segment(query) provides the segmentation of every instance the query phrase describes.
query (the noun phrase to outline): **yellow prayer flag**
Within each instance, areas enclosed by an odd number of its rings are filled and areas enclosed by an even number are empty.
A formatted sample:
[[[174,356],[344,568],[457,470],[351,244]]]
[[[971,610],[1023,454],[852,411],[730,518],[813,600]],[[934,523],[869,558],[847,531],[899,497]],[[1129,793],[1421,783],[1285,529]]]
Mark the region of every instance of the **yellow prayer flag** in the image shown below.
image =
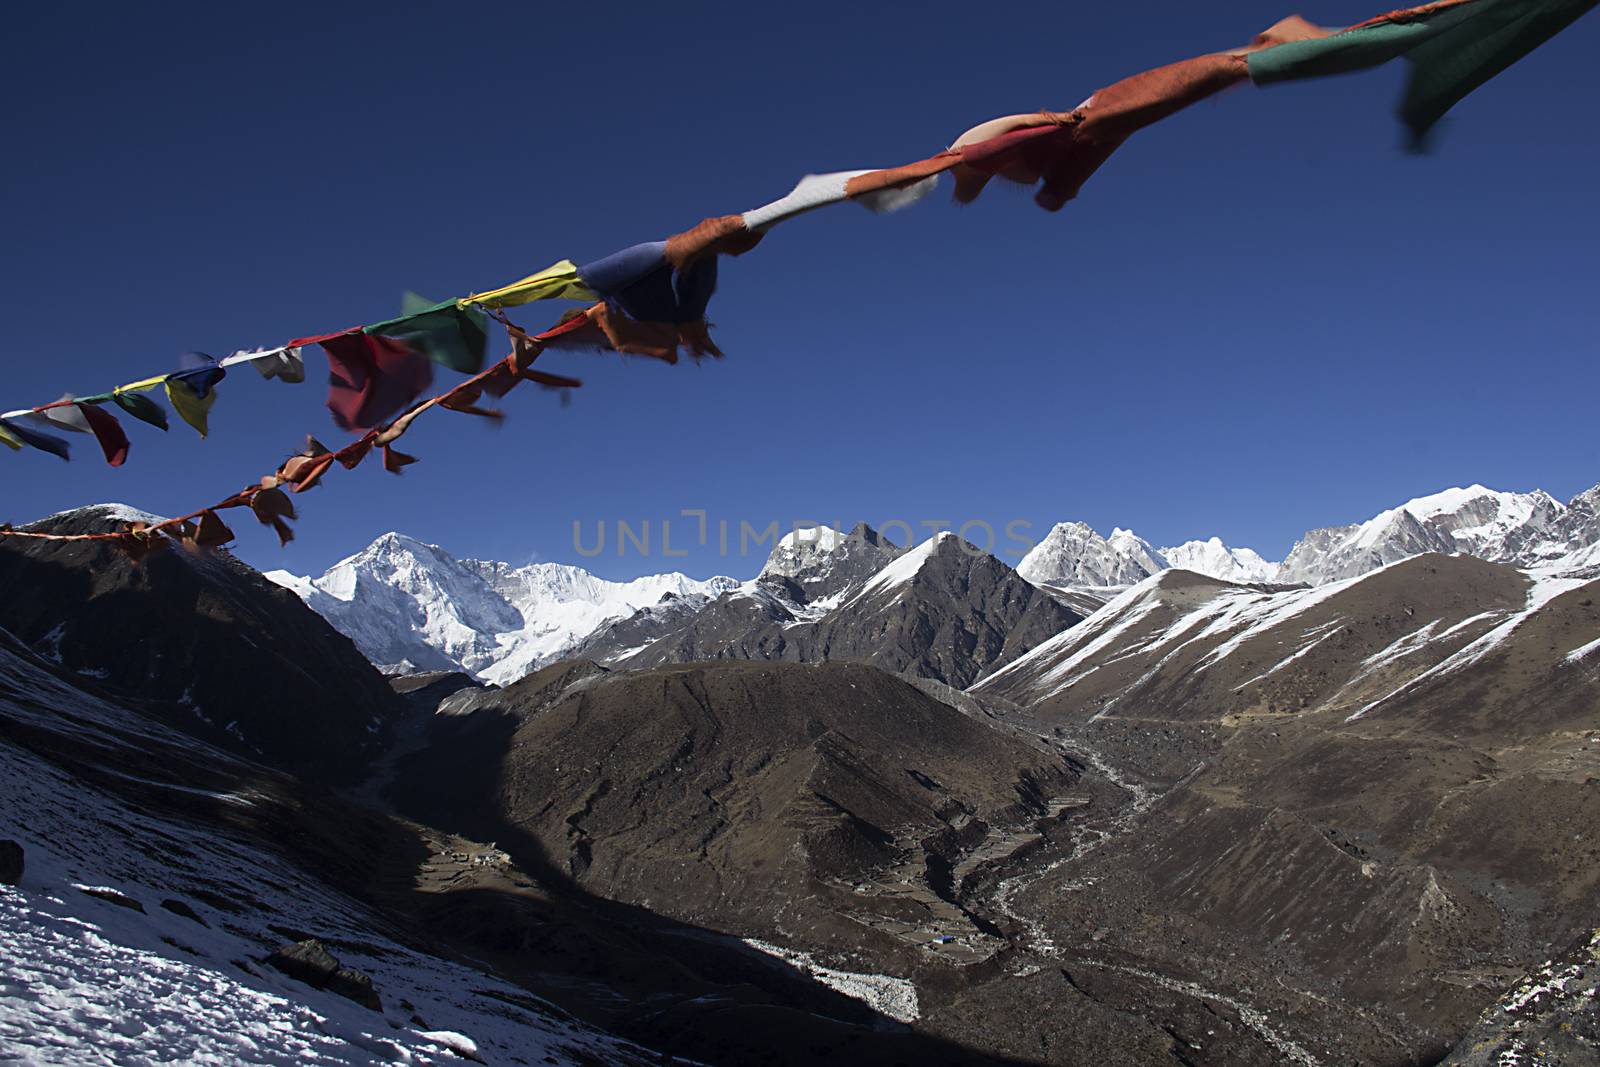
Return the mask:
[[[586,286],[578,274],[576,265],[571,260],[562,260],[544,270],[492,291],[472,295],[457,301],[458,306],[480,305],[485,307],[498,308],[516,306],[540,300],[557,298],[595,301],[601,298]]]
[[[148,390],[166,381],[167,375],[161,375],[119,386],[113,392],[135,392]]]
[[[21,440],[14,435],[0,422],[0,443],[13,450],[20,450],[22,446]]]
[[[208,414],[216,399],[216,392],[212,390],[202,397],[184,381],[177,379],[167,379],[165,383],[168,400],[181,417],[204,437],[208,435]]]

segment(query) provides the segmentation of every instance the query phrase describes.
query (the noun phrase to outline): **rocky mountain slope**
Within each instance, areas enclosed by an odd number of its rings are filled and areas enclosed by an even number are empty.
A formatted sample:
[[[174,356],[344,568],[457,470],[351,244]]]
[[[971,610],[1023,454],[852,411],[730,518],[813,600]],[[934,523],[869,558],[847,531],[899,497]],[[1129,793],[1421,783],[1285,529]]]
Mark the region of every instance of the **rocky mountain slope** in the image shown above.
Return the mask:
[[[757,575],[757,581],[779,582],[786,580],[800,590],[806,602],[813,604],[824,602],[864,583],[906,551],[888,541],[866,524],[859,524],[846,535],[826,526],[817,526],[790,532],[780,539]]]
[[[546,562],[517,567],[506,563],[454,559],[446,550],[391,532],[313,580],[274,570],[265,577],[291,590],[353,641],[371,661],[387,671],[460,669],[491,682],[508,682],[562,655],[605,622],[628,615],[663,598],[714,595],[738,584],[723,577],[700,582],[677,573],[648,576],[622,583],[599,579],[580,568]]]
[[[177,549],[154,553],[136,565],[106,543],[7,539],[0,543],[0,586],[6,590],[0,623],[29,647],[91,683],[133,694],[157,716],[235,752],[272,760],[310,777],[347,781],[359,777],[381,744],[398,702],[348,639],[286,592],[223,551],[202,557]],[[152,518],[119,505],[99,505],[53,516],[28,528],[48,532],[75,533],[115,530],[123,520]]]
[[[1502,1067],[1509,1064],[1538,1064],[1544,1067],[1579,1067],[1600,1062],[1600,947],[1600,929],[1578,939],[1571,949],[1532,972],[1486,1014],[1440,1067]]]
[[[1325,587],[1241,586],[1179,571],[1160,572],[964,693],[922,682],[942,713],[866,666],[726,663],[612,672],[590,663],[550,669],[505,690],[478,690],[438,722],[429,754],[457,753],[451,766],[502,768],[485,782],[448,772],[469,799],[437,820],[490,811],[589,888],[845,970],[906,982],[877,989],[886,1004],[916,1004],[916,1029],[1023,1062],[1246,1064],[1427,1063],[1465,1047],[1481,1013],[1595,921],[1600,820],[1592,784],[1600,770],[1594,709],[1600,706],[1600,570],[1527,572],[1466,557],[1429,555]],[[1027,766],[1026,781],[1043,782],[1040,744],[1067,760],[1048,789],[996,790]],[[946,732],[958,711],[969,729],[998,731],[1005,746]],[[1555,1049],[1569,1032],[1550,1020],[1534,1037]],[[907,553],[868,586],[920,568]],[[424,804],[455,803],[419,783]]]
[[[1574,937],[1593,928],[1600,885],[1600,735],[1594,734],[1600,698],[1600,569],[1524,571],[1463,556],[1426,555],[1316,588],[1243,587],[1181,572],[1159,573],[1115,599],[1100,612],[980,683],[973,696],[1003,700],[1010,722],[1032,721],[1129,785],[1125,822],[1092,849],[1017,875],[1003,904],[1093,997],[1105,974],[1162,976],[1169,986],[1245,1003],[1280,1029],[1285,1058],[1302,1062],[1435,1062],[1458,1043],[1488,1002]]]
[[[961,688],[1077,621],[1082,616],[1024,580],[1003,563],[946,532],[894,557],[876,572],[856,567],[853,578],[840,582],[837,573],[860,558],[849,554],[817,591],[832,590],[816,601],[809,597],[804,583],[809,577],[769,574],[661,626],[659,615],[623,621],[580,647],[580,654],[620,666],[635,667],[706,660],[743,659],[802,662],[857,661],[935,679]],[[839,542],[833,553],[817,553],[815,566],[828,566],[834,553],[849,553],[852,538]]]
[[[440,824],[494,820],[501,845],[537,851],[587,889],[705,927],[749,938],[785,937],[810,947],[860,953],[863,938],[878,944],[873,971],[896,959],[913,970],[926,944],[953,954],[981,952],[989,939],[947,901],[956,864],[984,840],[1029,830],[1077,793],[1078,769],[1049,749],[996,730],[881,670],[860,665],[727,663],[613,672],[591,665],[547,668],[506,689],[481,691],[437,721],[431,742],[397,787],[406,810]],[[922,919],[930,913],[943,913],[952,941],[935,943]],[[442,781],[430,771],[440,760],[474,770]]]

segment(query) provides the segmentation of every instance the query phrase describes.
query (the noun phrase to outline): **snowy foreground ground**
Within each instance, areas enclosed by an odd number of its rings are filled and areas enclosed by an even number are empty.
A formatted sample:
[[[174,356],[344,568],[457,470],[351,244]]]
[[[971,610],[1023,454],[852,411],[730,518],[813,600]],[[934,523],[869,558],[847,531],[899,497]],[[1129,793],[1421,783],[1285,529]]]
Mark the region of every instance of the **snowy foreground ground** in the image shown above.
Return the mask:
[[[65,898],[0,889],[0,1048],[0,1059],[40,1063],[350,1064],[378,1062],[431,1063],[477,1053],[476,1043],[465,1035],[407,1029],[361,1008],[318,997],[315,1006],[255,987],[198,960],[183,962],[131,945],[155,933],[137,914],[95,916],[97,923],[73,913]]]
[[[0,740],[0,838],[21,842],[27,863],[20,887],[0,886],[0,1064],[434,1064],[477,1058],[496,1064],[644,1063],[657,1058],[567,1017],[559,1009],[483,972],[412,949],[384,935],[387,925],[363,906],[314,880],[251,840],[144,811],[6,740]],[[0,649],[0,717],[17,726],[66,733],[87,748],[122,756],[142,740],[196,744],[62,683],[33,665]],[[290,979],[261,961],[287,938],[268,925],[309,931],[326,942],[344,964],[370,975],[382,1001],[381,1013]],[[262,796],[212,793],[153,778],[129,780],[199,801],[248,806],[268,802]],[[207,760],[226,762],[229,756],[200,751]]]

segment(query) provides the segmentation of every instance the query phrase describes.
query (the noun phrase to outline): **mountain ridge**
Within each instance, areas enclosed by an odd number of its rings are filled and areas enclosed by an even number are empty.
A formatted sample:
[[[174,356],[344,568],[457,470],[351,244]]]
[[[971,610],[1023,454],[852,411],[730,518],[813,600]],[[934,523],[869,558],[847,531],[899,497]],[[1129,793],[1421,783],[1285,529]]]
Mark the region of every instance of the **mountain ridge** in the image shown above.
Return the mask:
[[[462,670],[499,685],[565,656],[584,654],[619,661],[631,658],[707,611],[701,629],[802,626],[816,623],[876,576],[934,540],[902,548],[862,523],[847,533],[823,525],[794,530],[780,538],[754,578],[743,582],[723,576],[698,581],[676,572],[617,582],[599,578],[580,567],[553,562],[522,565],[453,557],[442,549],[396,533],[386,534],[314,580],[274,570],[266,577],[293,590],[385,669]],[[1213,537],[1161,548],[1123,527],[1104,537],[1084,522],[1059,522],[1018,563],[1014,573],[1080,616],[1094,610],[1118,591],[1166,570],[1181,569],[1229,582],[1321,585],[1347,579],[1422,553],[1461,554],[1524,567],[1600,562],[1600,485],[1563,504],[1544,491],[1502,492],[1475,484],[1418,497],[1358,523],[1308,530],[1281,563]],[[743,601],[735,610],[718,601],[731,595]],[[773,639],[762,656],[791,643]]]

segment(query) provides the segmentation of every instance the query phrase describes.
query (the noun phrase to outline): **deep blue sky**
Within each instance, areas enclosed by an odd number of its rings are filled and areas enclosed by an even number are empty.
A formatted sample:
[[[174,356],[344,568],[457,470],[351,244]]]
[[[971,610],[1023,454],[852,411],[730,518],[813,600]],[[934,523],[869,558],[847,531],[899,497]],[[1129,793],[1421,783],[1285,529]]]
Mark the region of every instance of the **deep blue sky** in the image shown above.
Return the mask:
[[[459,555],[573,561],[572,521],[660,520],[690,506],[738,520],[1022,519],[1130,526],[1158,544],[1214,534],[1277,558],[1305,528],[1360,519],[1406,498],[1470,482],[1570,495],[1600,481],[1595,435],[1596,281],[1600,17],[1592,14],[1457,107],[1430,156],[1404,155],[1393,111],[1405,70],[1226,94],[1139,135],[1057,216],[1004,187],[961,209],[942,191],[912,210],[883,219],[846,205],[781,226],[752,254],[725,263],[712,315],[728,359],[698,367],[566,354],[550,364],[586,378],[568,409],[534,389],[511,394],[503,429],[441,412],[406,439],[422,461],[397,479],[371,464],[303,497],[299,538],[287,551],[238,511],[239,553],[259,566],[315,572],[389,528],[441,543]],[[0,72],[7,104],[0,278],[8,326],[0,411],[167,370],[181,350],[227,351],[391,316],[405,288],[440,298],[500,284],[566,256],[580,261],[783,195],[803,172],[899,164],[937,150],[970,125],[998,114],[1075,104],[1096,87],[1155,64],[1242,42],[1289,10],[1268,2],[1161,4],[1141,6],[919,4],[766,10],[746,4],[528,5],[32,5],[9,13]],[[338,441],[318,384],[286,386],[242,369],[223,384],[209,441],[128,422],[134,450],[126,468],[107,469],[86,437],[70,466],[40,452],[0,456],[5,521],[112,498],[170,515],[217,499],[274,467],[308,430]],[[662,569],[753,574],[758,558],[617,559],[613,545],[590,568],[615,577]],[[1302,13],[1330,24],[1377,14],[1379,5],[1322,0]],[[535,305],[516,316],[532,328],[554,319],[558,305]]]

